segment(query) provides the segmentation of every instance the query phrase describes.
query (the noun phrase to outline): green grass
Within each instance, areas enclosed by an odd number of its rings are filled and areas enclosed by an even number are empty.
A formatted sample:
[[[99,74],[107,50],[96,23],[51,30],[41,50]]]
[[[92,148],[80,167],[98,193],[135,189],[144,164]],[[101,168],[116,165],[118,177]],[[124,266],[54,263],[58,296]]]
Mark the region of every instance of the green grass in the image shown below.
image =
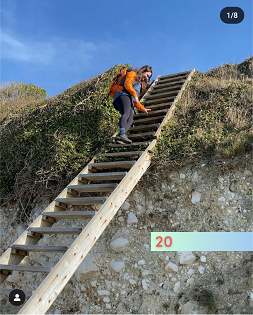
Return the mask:
[[[156,147],[155,154],[153,161],[157,164],[162,165],[170,163],[179,163],[183,160],[188,160],[191,158],[220,156],[218,157],[228,158],[238,154],[243,154],[251,149],[253,137],[252,128],[252,79],[253,75],[252,62],[251,58],[238,65],[233,65],[227,64],[220,67],[204,73],[195,72],[191,80],[181,98],[178,102],[173,117],[165,127]]]

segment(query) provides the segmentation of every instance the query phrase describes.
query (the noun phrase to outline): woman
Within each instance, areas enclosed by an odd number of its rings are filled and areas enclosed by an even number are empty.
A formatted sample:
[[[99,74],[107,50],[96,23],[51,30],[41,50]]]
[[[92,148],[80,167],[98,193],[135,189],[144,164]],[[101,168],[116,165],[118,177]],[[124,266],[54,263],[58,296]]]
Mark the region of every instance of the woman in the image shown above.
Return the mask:
[[[150,79],[152,75],[152,67],[146,65],[138,69],[128,69],[126,75],[123,79],[120,85],[123,87],[123,90],[116,92],[113,103],[115,109],[119,111],[121,115],[119,122],[119,126],[120,130],[118,135],[116,137],[116,142],[121,144],[126,143],[132,143],[132,141],[128,138],[126,134],[130,127],[133,121],[133,112],[132,107],[134,106],[139,110],[147,113],[152,109],[146,109],[139,101],[138,95],[143,96],[147,89],[147,83]]]

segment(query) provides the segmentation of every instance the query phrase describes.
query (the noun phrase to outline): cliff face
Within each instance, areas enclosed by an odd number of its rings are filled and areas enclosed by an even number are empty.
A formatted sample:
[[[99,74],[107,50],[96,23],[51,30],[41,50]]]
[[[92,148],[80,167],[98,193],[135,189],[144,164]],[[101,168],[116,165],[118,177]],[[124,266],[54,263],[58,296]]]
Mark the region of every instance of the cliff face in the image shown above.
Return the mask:
[[[252,281],[252,252],[150,252],[150,237],[152,231],[220,231],[251,232],[252,222],[252,155],[246,154],[233,159],[221,160],[204,160],[187,163],[182,167],[157,169],[154,165],[148,170],[90,252],[65,288],[51,307],[49,311],[56,314],[63,313],[159,313],[170,314],[236,313],[251,314],[253,310]],[[15,214],[18,210],[14,205],[12,209],[3,209],[1,222],[2,228],[2,250],[6,249],[27,226],[15,222]],[[44,276],[14,272],[5,286],[33,290],[39,285]],[[59,257],[55,254],[33,254],[26,258],[26,263],[44,266],[53,266]],[[72,236],[45,236],[38,244],[53,245],[71,245]],[[1,301],[3,313],[13,313],[17,311],[3,297]],[[32,217],[36,218],[48,204],[44,203],[36,206],[32,211]],[[75,222],[70,220],[60,220],[56,226],[74,226]],[[78,225],[85,226],[87,222],[79,220]]]

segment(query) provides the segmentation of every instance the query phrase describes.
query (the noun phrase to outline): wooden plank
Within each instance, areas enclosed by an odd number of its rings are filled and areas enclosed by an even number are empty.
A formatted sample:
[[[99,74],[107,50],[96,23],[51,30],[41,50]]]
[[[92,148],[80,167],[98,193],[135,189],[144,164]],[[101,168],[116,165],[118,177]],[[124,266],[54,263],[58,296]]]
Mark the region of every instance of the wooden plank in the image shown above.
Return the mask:
[[[150,91],[149,95],[157,94],[162,93],[167,91],[171,91],[180,90],[183,84],[183,83],[179,85],[168,86],[166,87],[157,87],[155,90],[155,88],[151,91]]]
[[[79,192],[110,192],[114,190],[117,186],[119,184],[115,183],[110,183],[108,184],[96,184],[78,185],[71,185],[67,187],[70,189],[72,189]]]
[[[117,161],[113,162],[109,162],[93,163],[89,164],[90,169],[91,168],[94,168],[98,170],[104,169],[115,168],[120,168],[129,169],[134,165],[135,161]]]
[[[182,86],[184,83],[186,79],[183,79],[183,80],[168,82],[157,84],[157,85],[153,87],[152,91],[154,91],[165,88],[176,87],[174,86],[178,85]]]
[[[45,215],[55,218],[60,219],[69,219],[86,218],[92,218],[96,213],[96,211],[63,211],[59,212],[46,212]],[[43,212],[42,215],[44,214]]]
[[[91,181],[95,181],[110,180],[120,180],[128,173],[126,172],[115,172],[109,173],[108,171],[108,173],[86,174],[81,175],[79,176],[79,180],[82,181],[83,179]]]
[[[148,124],[154,122],[162,121],[165,116],[165,115],[161,116],[156,116],[148,118],[142,118],[137,120],[137,118],[134,122],[134,124],[140,123],[141,124]]]
[[[129,130],[130,132],[134,131],[135,132],[139,131],[152,130],[157,130],[159,128],[160,124],[156,123],[158,124],[150,124],[135,126],[130,128]]]
[[[153,137],[155,136],[155,132],[154,131],[152,132],[140,133],[134,134],[130,134],[128,135],[129,139],[133,140],[133,141],[137,139],[143,139]]]
[[[60,228],[56,227],[50,228],[36,228],[30,227],[32,228],[28,228],[28,232],[32,233],[49,234],[79,234],[82,230],[82,228]]]
[[[48,273],[54,268],[48,267],[41,267],[33,266],[15,265],[6,265],[0,264],[0,269],[2,273],[3,270],[10,271],[17,271],[34,272],[44,272]]]
[[[69,248],[66,246],[54,246],[36,245],[12,245],[11,248],[17,250],[29,251],[36,252],[64,252]]]
[[[145,146],[149,145],[149,142],[133,142],[130,144],[109,144],[110,147],[115,148],[127,147],[138,146]]]
[[[167,112],[167,109],[163,109],[161,110],[154,110],[150,111],[147,115],[146,113],[140,114],[134,116],[134,121],[139,118],[145,117],[149,118],[148,117],[158,116],[164,114],[168,113]]]
[[[100,154],[101,157],[136,157],[140,156],[143,152],[144,151],[130,151],[128,152],[122,152],[108,153]]]
[[[158,81],[156,86],[160,86],[160,85],[169,83],[171,84],[175,84],[179,82],[179,81],[186,80],[187,78],[187,76],[183,77],[177,77],[169,79],[160,80]]]
[[[100,204],[104,203],[107,198],[105,197],[75,197],[73,198],[61,198],[57,199],[57,201],[65,204],[72,205],[85,205]]]
[[[164,98],[158,99],[156,99],[148,101],[145,102],[145,105],[153,105],[161,103],[167,103],[173,101],[174,103],[174,99],[177,97],[173,96],[171,97]]]
[[[164,103],[160,104],[152,105],[145,106],[145,108],[149,109],[150,108],[152,110],[162,109],[166,108],[166,109],[170,108],[173,103],[174,102],[167,102],[169,103]]]
[[[169,92],[149,95],[147,96],[146,101],[145,103],[152,100],[162,99],[166,97],[167,98],[172,96],[176,96],[180,90],[179,88],[177,91],[169,91]]]
[[[176,73],[171,75],[161,76],[159,80],[159,81],[162,80],[173,78],[178,77],[183,77],[181,76],[185,77],[185,76],[187,77],[191,71],[186,71],[184,72]]]

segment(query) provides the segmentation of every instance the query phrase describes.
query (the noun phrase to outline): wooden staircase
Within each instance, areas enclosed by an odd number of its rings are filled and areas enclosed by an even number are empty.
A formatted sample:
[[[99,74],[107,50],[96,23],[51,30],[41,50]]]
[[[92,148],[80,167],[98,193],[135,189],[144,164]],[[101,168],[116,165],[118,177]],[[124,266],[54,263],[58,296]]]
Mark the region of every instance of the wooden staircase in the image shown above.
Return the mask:
[[[110,152],[101,153],[94,157],[86,166],[41,214],[5,252],[0,259],[1,270],[0,279],[2,284],[13,271],[32,272],[40,272],[48,275],[35,291],[24,291],[27,296],[31,296],[21,309],[19,314],[44,314],[59,294],[110,222],[149,166],[151,161],[151,154],[163,127],[170,118],[175,108],[175,104],[180,97],[195,70],[170,75],[158,77],[141,100],[145,107],[153,110],[147,114],[142,112],[134,116],[133,126],[129,130],[129,138],[133,140],[132,144],[109,144]],[[63,253],[62,257],[54,267],[27,266],[22,264],[23,259],[28,256],[30,252],[46,252]],[[78,235],[71,246],[55,246],[35,245],[47,234]],[[82,218],[91,219],[83,229],[77,226],[65,228],[53,226],[60,219],[79,219]],[[95,204],[100,210],[85,210],[79,211],[73,210],[74,206],[90,206]],[[9,294],[10,289],[1,288],[0,293]]]

